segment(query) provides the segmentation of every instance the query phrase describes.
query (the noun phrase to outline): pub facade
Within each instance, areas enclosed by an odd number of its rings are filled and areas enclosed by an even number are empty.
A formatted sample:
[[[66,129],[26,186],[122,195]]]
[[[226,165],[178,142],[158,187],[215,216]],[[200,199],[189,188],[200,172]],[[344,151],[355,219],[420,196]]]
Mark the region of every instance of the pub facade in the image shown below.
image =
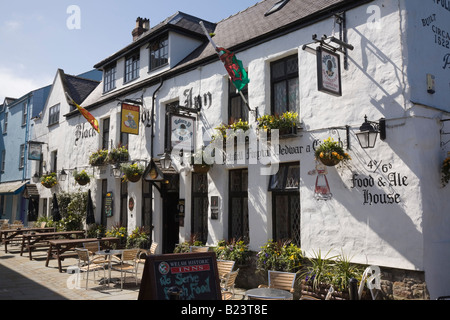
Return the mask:
[[[356,263],[423,272],[432,298],[446,294],[450,279],[444,271],[450,263],[448,187],[442,187],[440,171],[449,147],[446,138],[450,108],[449,11],[444,1],[392,0],[362,1],[326,1],[306,6],[303,2],[266,0],[217,23],[203,21],[207,34],[200,25],[201,19],[179,12],[152,28],[146,19],[138,18],[131,44],[95,65],[103,74],[103,80],[82,104],[99,122],[99,134],[95,133],[76,109],[65,114],[67,125],[59,143],[71,149],[58,154],[58,161],[66,171],[86,167],[94,177],[89,186],[95,199],[97,221],[107,227],[120,224],[131,230],[142,225],[150,229],[152,241],[160,243],[160,253],[172,252],[175,245],[194,237],[212,246],[224,239],[244,239],[255,252],[269,240],[291,240],[310,256],[317,251],[347,254]],[[94,151],[127,145],[130,161],[145,168],[143,177],[137,182],[124,182],[116,173],[120,167],[110,164],[91,168],[88,161]],[[232,51],[243,64],[250,81],[239,93],[207,36],[211,32],[214,44]],[[333,166],[323,166],[315,152],[325,141],[336,141],[352,159]],[[274,131],[269,137],[262,124],[264,116],[280,116],[287,113],[296,119],[288,134]],[[224,139],[217,127],[246,132],[234,141]],[[364,146],[361,134],[370,132],[377,134],[374,144]],[[123,129],[127,120],[138,124],[131,133]],[[70,177],[58,187],[71,189],[75,183]],[[105,211],[106,195],[112,195],[109,212]]]

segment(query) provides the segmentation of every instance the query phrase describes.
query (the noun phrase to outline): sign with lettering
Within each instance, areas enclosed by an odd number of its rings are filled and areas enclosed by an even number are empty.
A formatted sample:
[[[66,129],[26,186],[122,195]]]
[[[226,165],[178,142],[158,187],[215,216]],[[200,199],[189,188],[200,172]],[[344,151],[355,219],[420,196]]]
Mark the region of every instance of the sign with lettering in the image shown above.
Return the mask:
[[[187,116],[175,114],[172,114],[170,118],[170,133],[171,145],[173,149],[182,150],[186,152],[194,152],[195,118]]]
[[[140,111],[140,107],[138,106],[130,105],[126,104],[122,104],[121,117],[121,132],[123,133],[127,133],[135,135],[139,135],[139,127]]]
[[[341,77],[340,62],[340,58],[339,54],[332,52],[321,47],[317,47],[317,63],[318,85],[318,90],[333,95],[338,96],[342,96]]]
[[[163,255],[151,255],[147,257],[144,268],[138,300],[171,300],[171,296],[170,291],[175,288],[179,295],[179,300],[221,300],[221,294],[220,285],[217,268],[216,256],[214,252],[205,252],[203,253],[169,254]]]
[[[105,201],[104,203],[105,207],[104,208],[106,217],[112,217],[113,215],[113,193],[108,191],[105,197]]]

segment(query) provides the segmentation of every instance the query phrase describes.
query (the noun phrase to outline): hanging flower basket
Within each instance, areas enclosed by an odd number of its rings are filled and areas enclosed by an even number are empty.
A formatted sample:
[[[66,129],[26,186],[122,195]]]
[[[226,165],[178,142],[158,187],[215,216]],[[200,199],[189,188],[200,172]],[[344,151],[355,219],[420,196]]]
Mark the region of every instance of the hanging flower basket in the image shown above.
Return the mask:
[[[108,155],[107,161],[110,163],[116,163],[127,162],[129,159],[129,154],[128,149],[124,146],[118,146],[118,147],[111,150]]]
[[[121,170],[124,174],[123,180],[125,181],[129,181],[133,183],[134,183],[138,182],[141,178],[143,174],[144,170],[143,166],[136,163],[132,164],[127,164],[121,165]]]
[[[335,166],[342,161],[347,162],[345,161],[352,160],[348,153],[346,153],[340,144],[332,139],[333,138],[328,138],[316,149],[315,154],[316,159],[322,163],[327,166]]]
[[[101,166],[105,165],[107,160],[108,154],[108,150],[105,150],[101,149],[91,154],[89,161],[90,165],[95,166]]]
[[[41,179],[41,184],[45,187],[50,189],[51,188],[58,184],[57,177],[56,173],[53,172],[42,176]]]
[[[88,174],[87,174],[85,170],[82,170],[82,171],[78,173],[79,172],[74,172],[74,178],[77,183],[82,186],[83,186],[89,183],[90,182],[90,178]]]

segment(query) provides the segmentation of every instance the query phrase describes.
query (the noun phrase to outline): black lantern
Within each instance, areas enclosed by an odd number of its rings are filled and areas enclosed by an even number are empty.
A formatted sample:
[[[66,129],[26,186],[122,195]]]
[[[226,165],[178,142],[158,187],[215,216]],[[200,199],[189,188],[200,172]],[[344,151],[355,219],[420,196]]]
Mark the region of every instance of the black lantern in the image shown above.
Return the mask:
[[[63,169],[65,168],[63,168],[60,173],[59,178],[60,181],[66,181],[67,175],[66,171]]]
[[[386,137],[386,133],[385,118],[380,119],[379,123],[372,122],[367,120],[367,116],[365,116],[365,121],[360,128],[360,132],[356,134],[359,143],[363,149],[374,148],[377,138],[379,132],[380,134],[380,139],[385,141]]]
[[[171,157],[169,153],[165,152],[160,160],[160,161],[162,168],[166,170],[170,168],[172,163],[172,161]]]

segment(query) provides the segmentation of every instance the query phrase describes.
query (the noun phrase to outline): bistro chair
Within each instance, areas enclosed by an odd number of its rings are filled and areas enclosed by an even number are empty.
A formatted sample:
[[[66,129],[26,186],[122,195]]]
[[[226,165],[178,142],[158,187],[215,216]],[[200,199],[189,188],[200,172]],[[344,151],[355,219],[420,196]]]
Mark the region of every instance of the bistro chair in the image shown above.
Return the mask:
[[[137,261],[138,265],[138,267],[140,263],[145,264],[146,258],[147,256],[156,254],[156,250],[158,246],[158,243],[154,242],[153,242],[149,250],[145,250],[141,249],[139,251]]]
[[[285,272],[269,270],[268,273],[268,286],[266,285],[260,285],[259,288],[267,287],[272,288],[284,290],[294,293],[294,286],[296,275],[296,273]]]
[[[120,271],[121,273],[121,289],[123,289],[123,284],[125,277],[126,273],[133,273],[136,281],[136,286],[138,283],[137,273],[138,261],[137,263],[139,250],[141,249],[125,249],[127,250],[123,250],[119,264],[112,265],[111,268],[113,270]]]
[[[239,269],[236,269],[238,270],[228,273],[223,281],[221,281],[221,286],[222,292],[231,292],[231,299],[234,298],[235,292],[235,281],[238,275],[239,271]]]
[[[91,258],[91,257],[88,250],[87,249],[75,248],[76,253],[77,251],[78,257],[78,266],[80,270],[81,271],[86,272],[86,291],[88,288],[89,272],[93,272],[94,274],[94,282],[95,280],[95,271],[102,269],[103,269],[104,274],[104,278],[106,278],[104,264],[99,264],[95,263],[95,258]]]
[[[227,275],[228,274],[233,270],[235,263],[235,261],[229,260],[219,260],[221,259],[217,260],[217,266],[219,277],[219,279],[224,280]]]
[[[101,250],[100,243],[100,242],[96,241],[98,242],[84,242],[83,245],[84,249],[87,249],[92,260],[97,264],[104,264],[108,263],[108,261],[105,257],[95,254]]]

